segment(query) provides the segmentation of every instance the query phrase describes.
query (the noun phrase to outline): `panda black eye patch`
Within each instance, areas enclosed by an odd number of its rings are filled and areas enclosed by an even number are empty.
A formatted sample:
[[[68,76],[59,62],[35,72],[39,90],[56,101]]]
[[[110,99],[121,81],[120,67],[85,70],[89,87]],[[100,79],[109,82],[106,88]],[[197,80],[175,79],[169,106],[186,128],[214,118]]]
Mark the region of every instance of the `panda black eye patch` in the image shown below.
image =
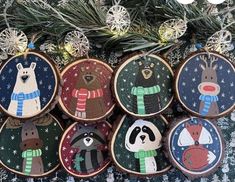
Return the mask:
[[[142,129],[142,131],[148,134],[149,136],[150,141],[154,141],[155,140],[155,136],[152,130],[148,127],[147,126],[143,126]]]
[[[140,133],[141,129],[140,127],[135,127],[131,133],[130,135],[129,142],[129,143],[134,144],[136,139],[137,135]]]

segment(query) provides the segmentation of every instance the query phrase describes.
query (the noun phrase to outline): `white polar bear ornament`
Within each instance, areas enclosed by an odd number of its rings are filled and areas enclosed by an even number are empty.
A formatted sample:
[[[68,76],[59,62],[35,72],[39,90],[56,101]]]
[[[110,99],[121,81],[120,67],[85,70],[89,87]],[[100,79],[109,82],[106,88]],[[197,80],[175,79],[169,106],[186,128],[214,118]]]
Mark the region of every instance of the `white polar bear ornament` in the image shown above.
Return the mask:
[[[22,64],[20,63],[19,62],[16,66],[18,71],[15,84],[12,95],[11,96],[11,100],[9,105],[8,110],[9,113],[18,117],[27,117],[35,115],[41,110],[40,95],[40,91],[39,91],[36,79],[35,73],[36,63],[32,62],[29,68],[24,68]]]
[[[161,142],[162,136],[160,132],[156,126],[152,123],[151,122],[139,119],[134,122],[128,130],[125,137],[125,145],[126,149],[130,151],[135,153],[135,158],[139,159],[140,171],[142,173],[144,173],[148,174],[155,173],[157,170],[157,164],[155,159],[156,153],[156,149],[160,148],[161,146]]]

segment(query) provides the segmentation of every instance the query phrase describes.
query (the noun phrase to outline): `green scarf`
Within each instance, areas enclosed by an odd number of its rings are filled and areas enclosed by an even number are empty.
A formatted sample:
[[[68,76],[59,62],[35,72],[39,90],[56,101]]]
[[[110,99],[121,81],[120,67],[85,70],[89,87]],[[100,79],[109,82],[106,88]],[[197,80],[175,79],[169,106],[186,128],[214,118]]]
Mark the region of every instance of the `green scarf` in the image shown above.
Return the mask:
[[[138,114],[143,114],[141,115],[145,114],[146,110],[145,112],[144,97],[146,95],[150,95],[155,94],[160,92],[160,90],[161,90],[159,85],[154,86],[145,88],[141,86],[135,87],[134,86],[131,90],[131,94],[137,96],[137,102]]]
[[[149,157],[153,157],[157,156],[157,154],[156,150],[151,150],[147,151],[141,150],[137,152],[135,152],[134,157],[138,159],[139,159],[140,168],[140,172],[145,174],[146,173],[145,158]]]
[[[42,153],[41,149],[31,150],[33,149],[29,149],[27,150],[22,152],[22,158],[25,158],[26,159],[26,163],[25,167],[24,172],[25,175],[29,175],[31,171],[32,167],[32,163],[33,157],[38,157],[42,155]]]

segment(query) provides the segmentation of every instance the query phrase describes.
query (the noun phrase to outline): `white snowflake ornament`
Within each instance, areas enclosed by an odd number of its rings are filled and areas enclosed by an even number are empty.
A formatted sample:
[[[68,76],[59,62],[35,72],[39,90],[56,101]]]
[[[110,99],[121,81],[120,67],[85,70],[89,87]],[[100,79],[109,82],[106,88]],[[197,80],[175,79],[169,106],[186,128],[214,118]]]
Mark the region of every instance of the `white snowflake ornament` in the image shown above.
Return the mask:
[[[80,57],[84,56],[88,54],[90,48],[89,45],[89,41],[85,35],[80,31],[73,31],[71,32],[70,32],[65,36],[64,45],[65,50],[71,55],[75,57]]]
[[[159,35],[163,42],[166,42],[175,40],[179,38],[184,35],[187,29],[187,21],[185,21],[181,19],[170,19],[161,24],[158,31]]]
[[[232,43],[232,33],[227,30],[221,30],[215,33],[207,40],[206,47],[210,50],[216,51],[220,53],[224,53],[230,51],[234,49],[234,47]]]
[[[113,34],[118,35],[123,35],[127,32],[128,32],[131,23],[130,16],[126,8],[117,4],[116,4],[110,8],[107,13],[106,18],[106,23],[109,29]]]
[[[24,52],[26,49],[28,44],[28,40],[26,35],[24,34],[25,33],[14,28],[5,28],[0,34],[0,47],[2,50],[4,52],[10,55],[14,55],[20,52]]]

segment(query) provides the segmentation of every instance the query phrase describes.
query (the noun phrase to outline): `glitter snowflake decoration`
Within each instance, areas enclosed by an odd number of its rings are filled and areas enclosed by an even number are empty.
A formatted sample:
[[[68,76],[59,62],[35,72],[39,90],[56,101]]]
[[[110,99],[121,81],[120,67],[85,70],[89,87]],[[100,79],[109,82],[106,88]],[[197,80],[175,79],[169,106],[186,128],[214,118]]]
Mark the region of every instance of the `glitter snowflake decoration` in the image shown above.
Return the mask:
[[[71,55],[75,57],[80,57],[84,56],[88,54],[90,48],[89,45],[89,41],[85,35],[80,31],[73,31],[71,32],[70,32],[65,36],[64,45],[65,50]]]
[[[170,19],[161,24],[158,31],[161,39],[162,39],[163,43],[164,42],[175,40],[179,38],[184,35],[187,29],[187,22],[181,19]]]
[[[122,35],[126,33],[129,30],[131,21],[130,18],[130,16],[126,8],[117,4],[113,6],[108,10],[106,17],[106,23],[111,32],[116,35]]]
[[[25,33],[14,28],[7,28],[1,32],[0,35],[0,48],[6,53],[10,55],[14,55],[19,52],[24,52],[26,49],[28,44],[28,40],[26,35],[24,34]]]
[[[230,51],[234,49],[234,47],[232,43],[232,36],[231,32],[230,32],[226,30],[222,30],[215,33],[207,40],[206,47],[210,50],[216,51],[220,53],[224,53]]]
[[[40,50],[46,53],[55,53],[56,51],[56,45],[50,42],[45,42],[40,46]]]

